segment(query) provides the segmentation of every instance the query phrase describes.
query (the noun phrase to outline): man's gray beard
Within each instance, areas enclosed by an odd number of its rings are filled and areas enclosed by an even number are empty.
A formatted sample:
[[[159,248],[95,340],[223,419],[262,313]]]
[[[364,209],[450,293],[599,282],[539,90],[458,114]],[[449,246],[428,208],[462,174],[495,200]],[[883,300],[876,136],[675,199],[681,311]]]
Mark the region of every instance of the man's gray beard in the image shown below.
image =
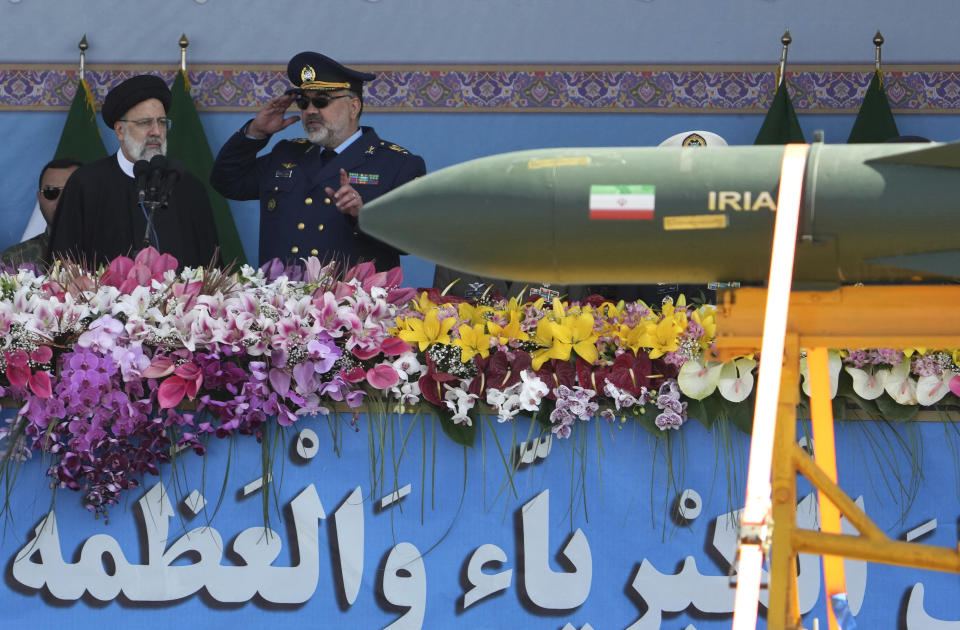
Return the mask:
[[[308,140],[312,144],[325,147],[330,138],[331,131],[323,122],[318,115],[317,120],[312,122],[319,122],[319,128],[312,131],[307,128],[306,124],[312,121],[305,121],[304,130]]]
[[[142,143],[138,143],[127,134],[123,140],[123,146],[126,154],[130,155],[133,163],[139,160],[144,160],[148,161],[153,157],[157,155],[166,155],[167,143],[165,139],[161,141],[161,145],[159,150],[152,146],[148,148],[146,140]]]

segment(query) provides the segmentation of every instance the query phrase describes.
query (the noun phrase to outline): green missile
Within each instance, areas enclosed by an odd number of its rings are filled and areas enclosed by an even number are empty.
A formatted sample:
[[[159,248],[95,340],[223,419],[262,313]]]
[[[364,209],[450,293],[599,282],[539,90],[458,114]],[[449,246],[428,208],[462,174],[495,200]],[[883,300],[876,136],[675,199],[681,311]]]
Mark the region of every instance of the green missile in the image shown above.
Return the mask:
[[[455,165],[415,180],[371,202],[360,211],[359,222],[362,231],[420,257],[462,271],[512,280],[566,284],[683,282],[690,283],[727,282],[766,283],[784,146],[584,148],[530,150],[491,156]],[[807,156],[794,278],[794,285],[812,287],[857,283],[933,282],[960,278],[960,142],[839,145],[812,144]]]

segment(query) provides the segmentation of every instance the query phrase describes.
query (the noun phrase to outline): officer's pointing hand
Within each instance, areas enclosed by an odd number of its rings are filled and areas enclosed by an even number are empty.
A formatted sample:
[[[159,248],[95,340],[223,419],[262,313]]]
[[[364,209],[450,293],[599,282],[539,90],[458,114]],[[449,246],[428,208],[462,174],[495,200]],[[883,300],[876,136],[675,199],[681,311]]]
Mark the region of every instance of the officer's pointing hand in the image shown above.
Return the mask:
[[[362,198],[356,190],[350,185],[348,176],[346,171],[340,168],[340,188],[335,191],[330,187],[325,188],[326,194],[334,199],[337,208],[340,212],[354,216],[358,216],[360,210],[363,204]]]
[[[295,99],[295,94],[286,94],[268,101],[249,125],[246,134],[254,138],[263,139],[286,128],[300,120],[300,115],[285,117],[285,113]]]

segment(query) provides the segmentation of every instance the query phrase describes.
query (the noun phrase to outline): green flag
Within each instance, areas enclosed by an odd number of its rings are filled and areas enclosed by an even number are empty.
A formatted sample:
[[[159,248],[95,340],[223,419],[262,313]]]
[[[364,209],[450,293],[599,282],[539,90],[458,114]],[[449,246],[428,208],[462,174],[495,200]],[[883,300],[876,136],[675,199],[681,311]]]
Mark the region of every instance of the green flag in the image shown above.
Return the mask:
[[[97,124],[94,98],[85,80],[81,78],[78,84],[75,96],[72,102],[54,157],[56,159],[70,157],[86,163],[108,156],[105,147]]]
[[[786,79],[784,79],[777,88],[773,101],[755,140],[755,145],[783,144],[792,143],[804,143],[805,139],[789,96]]]
[[[209,178],[213,163],[213,156],[193,101],[189,93],[189,82],[184,71],[180,69],[172,87],[172,98],[170,116],[174,123],[168,135],[168,155],[182,162],[188,170],[204,183],[212,208],[219,240],[221,261],[225,264],[232,262],[238,265],[246,264],[247,260],[240,239],[228,202],[209,185]]]
[[[896,124],[886,95],[882,85],[882,77],[877,70],[871,80],[847,141],[849,143],[880,143],[900,135]]]

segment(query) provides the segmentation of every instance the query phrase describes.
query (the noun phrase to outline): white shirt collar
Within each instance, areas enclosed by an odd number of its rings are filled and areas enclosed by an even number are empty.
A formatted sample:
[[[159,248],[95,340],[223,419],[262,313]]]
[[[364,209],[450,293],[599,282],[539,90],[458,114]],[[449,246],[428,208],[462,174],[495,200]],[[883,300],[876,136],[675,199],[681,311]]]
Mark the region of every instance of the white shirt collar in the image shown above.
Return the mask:
[[[130,178],[134,178],[133,167],[133,163],[128,160],[121,149],[117,151],[117,157],[118,163],[122,171]]]
[[[355,141],[362,135],[362,129],[358,129],[356,132],[349,137],[343,142],[334,149],[337,154],[341,154]]]

